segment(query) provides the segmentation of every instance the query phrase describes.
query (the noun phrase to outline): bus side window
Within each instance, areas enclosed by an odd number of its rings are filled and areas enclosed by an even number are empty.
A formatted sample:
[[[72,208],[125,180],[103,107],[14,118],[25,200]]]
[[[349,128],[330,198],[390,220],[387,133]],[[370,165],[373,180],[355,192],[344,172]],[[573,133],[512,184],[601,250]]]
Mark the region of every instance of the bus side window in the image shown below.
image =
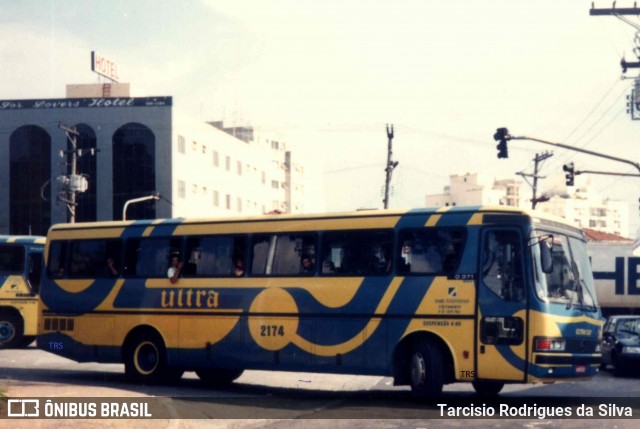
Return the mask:
[[[277,244],[275,250],[273,261],[272,275],[288,276],[307,275],[312,275],[315,271],[315,235],[306,234],[281,234],[277,236]]]
[[[43,262],[42,253],[36,252],[38,253],[30,253],[28,257],[28,283],[30,287],[31,291],[34,295],[39,293],[39,288],[41,279],[42,269]]]
[[[401,248],[399,256],[398,272],[404,274],[408,273],[417,274],[434,275],[451,274],[455,272],[460,262],[464,250],[465,238],[464,230],[456,228],[420,228],[422,229],[405,230],[400,232],[400,240]]]
[[[185,265],[184,272],[185,276],[210,277],[228,277],[233,275],[234,269],[234,262],[239,259],[244,260],[245,236],[204,236],[202,237],[190,237],[187,241],[187,250],[186,255],[188,259]]]
[[[316,240],[315,235],[308,233],[288,233],[282,234],[254,235],[253,240],[253,255],[251,273],[255,275],[288,276],[313,275],[315,271],[315,254]]]
[[[252,252],[251,275],[264,275],[270,273],[269,258],[271,245],[271,236],[266,236],[254,236],[252,246],[253,250]]]
[[[65,269],[68,243],[61,241],[52,241],[49,246],[49,255],[47,267],[47,274],[49,278],[65,278]]]
[[[184,259],[180,252],[181,248],[181,239],[177,238],[143,238],[141,239],[131,239],[127,241],[126,256],[126,273],[128,276],[141,277],[150,277],[163,278],[167,276],[167,271],[170,265],[172,256],[177,255],[182,263]]]
[[[391,273],[392,266],[391,253],[393,238],[393,232],[389,230],[357,230],[353,231],[345,231],[327,232],[323,235],[322,274],[329,275],[359,275],[387,275]]]
[[[522,271],[522,260],[521,241],[517,232],[509,230],[502,231],[489,231],[484,236],[482,264],[482,276],[484,284],[504,301],[520,301],[524,299],[524,279]]]

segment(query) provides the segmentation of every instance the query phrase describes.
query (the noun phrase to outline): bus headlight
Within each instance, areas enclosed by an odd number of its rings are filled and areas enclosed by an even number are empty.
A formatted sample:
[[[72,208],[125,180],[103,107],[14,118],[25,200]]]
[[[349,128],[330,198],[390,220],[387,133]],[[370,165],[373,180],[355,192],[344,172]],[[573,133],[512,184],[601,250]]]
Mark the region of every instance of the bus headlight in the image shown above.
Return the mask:
[[[635,354],[640,354],[640,347],[638,346],[624,346],[622,349],[623,354],[624,353]]]
[[[565,350],[566,345],[566,341],[563,339],[558,339],[542,338],[540,339],[536,339],[535,346],[535,351],[552,351],[561,352]]]

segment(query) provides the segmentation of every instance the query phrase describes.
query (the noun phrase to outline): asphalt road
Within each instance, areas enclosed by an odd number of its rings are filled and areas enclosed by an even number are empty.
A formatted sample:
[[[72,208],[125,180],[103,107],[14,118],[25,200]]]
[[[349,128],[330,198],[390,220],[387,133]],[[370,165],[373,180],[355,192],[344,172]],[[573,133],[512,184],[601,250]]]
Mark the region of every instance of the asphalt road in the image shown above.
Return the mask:
[[[390,378],[300,373],[246,371],[229,389],[215,390],[203,386],[194,373],[187,373],[178,384],[166,386],[133,385],[124,377],[122,365],[86,363],[77,363],[37,349],[33,345],[24,350],[0,350],[0,387],[9,398],[38,398],[65,401],[108,401],[116,397],[120,401],[147,401],[153,412],[154,419],[107,420],[103,419],[79,420],[62,419],[53,420],[11,419],[11,427],[63,427],[117,427],[171,428],[182,427],[249,428],[257,427],[278,428],[323,428],[327,427],[370,428],[493,427],[517,427],[548,426],[574,428],[602,427],[606,420],[538,418],[514,419],[508,416],[524,403],[531,407],[575,407],[585,404],[593,410],[595,419],[602,410],[608,417],[622,409],[624,398],[640,398],[640,378],[636,376],[617,378],[605,371],[589,382],[568,382],[549,385],[507,385],[496,401],[476,396],[469,383],[447,385],[441,398],[431,402],[418,401],[412,397],[408,387],[393,387]],[[499,418],[473,419],[451,417],[458,407],[467,407],[473,404],[475,416],[494,410]],[[606,425],[612,427],[636,427],[638,422],[634,420],[608,419]],[[640,409],[634,402],[632,412],[636,418],[640,418]],[[505,415],[500,416],[500,406],[504,407]],[[612,410],[608,403],[621,406]]]

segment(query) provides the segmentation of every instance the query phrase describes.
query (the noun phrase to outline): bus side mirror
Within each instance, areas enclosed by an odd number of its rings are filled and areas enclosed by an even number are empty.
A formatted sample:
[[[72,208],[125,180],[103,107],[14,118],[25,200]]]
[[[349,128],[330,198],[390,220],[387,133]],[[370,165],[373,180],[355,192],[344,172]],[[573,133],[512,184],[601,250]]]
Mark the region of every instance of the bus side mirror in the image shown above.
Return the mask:
[[[551,246],[546,240],[541,240],[539,243],[539,247],[541,259],[541,266],[543,273],[548,274],[553,273],[553,259],[552,255]]]

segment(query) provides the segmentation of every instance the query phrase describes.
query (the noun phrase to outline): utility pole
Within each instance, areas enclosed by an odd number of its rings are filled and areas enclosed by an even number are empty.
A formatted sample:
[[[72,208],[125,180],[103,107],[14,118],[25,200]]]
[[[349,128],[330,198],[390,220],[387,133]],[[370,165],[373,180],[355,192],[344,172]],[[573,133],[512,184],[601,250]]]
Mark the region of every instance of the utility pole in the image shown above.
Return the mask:
[[[638,61],[627,62],[623,55],[620,64],[622,70],[622,79],[630,79],[624,75],[630,69],[640,69],[640,24],[627,18],[628,15],[635,16],[640,15],[640,8],[637,7],[637,2],[634,2],[633,7],[621,8],[616,8],[616,2],[614,1],[611,8],[595,8],[593,2],[590,12],[590,16],[613,16],[634,28],[636,32],[634,40],[635,44],[633,51]],[[632,120],[640,120],[640,77],[634,77],[634,86],[630,95],[627,96],[628,101],[627,106],[628,106],[627,113],[630,114]]]
[[[77,144],[77,137],[79,133],[76,128],[59,123],[59,128],[65,131],[68,140],[72,146],[71,151],[61,151],[59,156],[63,157],[69,153],[71,157],[70,174],[58,176],[57,180],[63,187],[63,191],[58,195],[57,200],[65,203],[69,212],[68,217],[69,223],[75,223],[77,202],[76,201],[76,194],[79,192],[85,192],[88,188],[88,183],[86,177],[77,174],[77,159],[79,154],[82,154],[82,149],[78,149]],[[95,149],[91,149],[90,154],[95,155]]]
[[[384,197],[383,203],[384,209],[388,209],[389,199],[389,191],[392,173],[399,163],[398,161],[392,161],[392,141],[394,137],[394,132],[392,124],[387,124],[386,131],[388,139],[388,149],[387,164],[385,169],[386,175]]]
[[[534,160],[534,174],[527,174],[523,172],[518,172],[517,174],[523,177],[532,188],[533,195],[531,200],[532,204],[532,209],[536,208],[537,203],[542,202],[548,201],[549,198],[545,196],[537,197],[538,179],[544,178],[543,176],[539,176],[538,173],[543,161],[553,156],[553,152],[545,152],[541,154],[536,153]],[[527,177],[533,177],[533,184],[528,182]]]

